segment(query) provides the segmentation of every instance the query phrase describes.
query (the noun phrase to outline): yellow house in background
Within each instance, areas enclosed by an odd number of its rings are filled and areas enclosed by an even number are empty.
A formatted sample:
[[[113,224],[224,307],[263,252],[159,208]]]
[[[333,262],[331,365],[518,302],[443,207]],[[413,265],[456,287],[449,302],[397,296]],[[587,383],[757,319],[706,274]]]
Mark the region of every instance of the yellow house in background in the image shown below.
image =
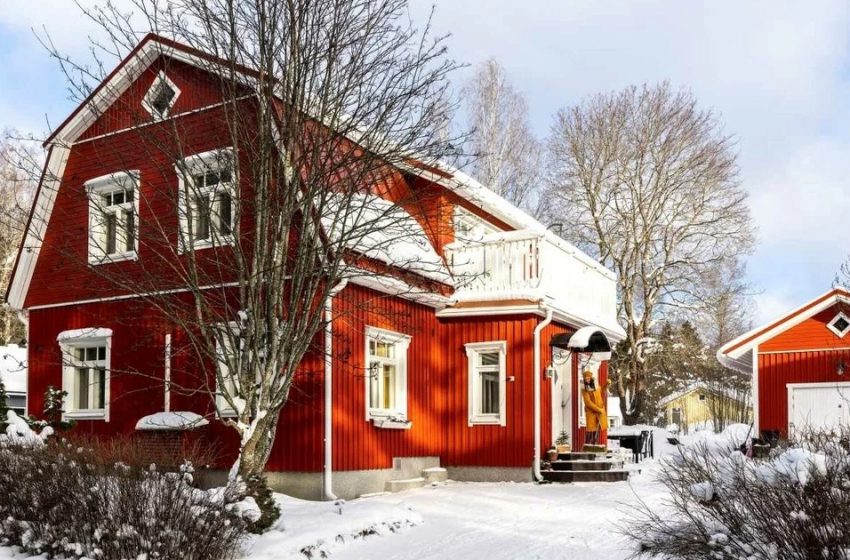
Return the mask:
[[[752,404],[750,392],[726,390],[710,387],[704,383],[696,383],[659,401],[659,409],[667,425],[671,427],[675,425],[680,433],[686,434],[690,431],[706,430],[721,431],[729,424],[738,423],[750,423],[752,419]]]

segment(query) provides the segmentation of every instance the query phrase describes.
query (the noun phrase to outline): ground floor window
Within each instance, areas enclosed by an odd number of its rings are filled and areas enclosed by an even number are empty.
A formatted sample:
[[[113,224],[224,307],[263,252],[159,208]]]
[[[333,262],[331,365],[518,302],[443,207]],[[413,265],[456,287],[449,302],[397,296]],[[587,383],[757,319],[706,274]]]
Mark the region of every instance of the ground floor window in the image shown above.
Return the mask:
[[[366,339],[366,360],[367,418],[395,416],[406,418],[407,414],[407,356],[410,339],[407,335],[367,326]]]
[[[106,419],[108,415],[111,333],[110,329],[84,329],[76,331],[67,331],[59,335],[59,341],[63,357],[63,389],[68,394],[65,403],[66,416],[73,418]]]
[[[469,424],[496,424],[504,426],[506,422],[505,405],[505,392],[506,370],[505,364],[506,352],[506,342],[501,341],[493,342],[471,343],[465,346],[468,360],[469,390]]]

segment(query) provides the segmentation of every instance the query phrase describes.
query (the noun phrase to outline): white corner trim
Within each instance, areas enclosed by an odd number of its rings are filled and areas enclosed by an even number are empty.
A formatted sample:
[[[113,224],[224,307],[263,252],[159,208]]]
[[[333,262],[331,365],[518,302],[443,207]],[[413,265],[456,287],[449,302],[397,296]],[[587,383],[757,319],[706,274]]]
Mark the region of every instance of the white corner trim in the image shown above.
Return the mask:
[[[111,337],[113,333],[112,329],[96,327],[86,328],[62,331],[58,334],[56,340],[60,343],[71,343],[93,339],[105,339]]]
[[[753,364],[752,369],[752,377],[751,384],[753,403],[753,434],[759,437],[760,433],[759,393],[759,359],[758,344],[752,348],[752,360]]]

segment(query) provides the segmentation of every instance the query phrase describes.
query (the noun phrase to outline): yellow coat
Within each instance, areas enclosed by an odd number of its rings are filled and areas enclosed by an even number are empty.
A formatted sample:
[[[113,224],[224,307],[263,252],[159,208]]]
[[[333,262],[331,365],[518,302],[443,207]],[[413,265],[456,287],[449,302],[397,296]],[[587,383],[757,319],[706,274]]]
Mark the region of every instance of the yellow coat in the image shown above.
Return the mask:
[[[599,430],[606,430],[608,427],[606,404],[602,395],[602,389],[598,387],[593,390],[588,390],[582,389],[582,396],[585,408],[586,424],[587,431],[592,432]]]

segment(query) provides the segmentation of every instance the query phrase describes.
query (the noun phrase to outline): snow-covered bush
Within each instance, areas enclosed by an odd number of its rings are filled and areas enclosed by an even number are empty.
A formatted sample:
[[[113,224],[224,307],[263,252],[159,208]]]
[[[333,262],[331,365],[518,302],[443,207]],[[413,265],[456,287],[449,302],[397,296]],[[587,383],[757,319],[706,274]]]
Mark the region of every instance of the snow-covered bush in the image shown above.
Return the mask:
[[[805,560],[815,558],[825,560],[850,558],[850,430],[839,433],[810,433],[799,441],[775,448],[766,459],[753,459],[739,449],[741,435],[733,429],[714,437],[708,437],[682,448],[680,455],[667,458],[659,476],[672,494],[665,508],[641,506],[624,531],[640,544],[637,556],[686,559],[753,560]]]
[[[256,517],[255,507],[247,500],[242,500],[244,489],[233,488],[205,491],[192,487],[192,468],[188,463],[178,472],[161,472],[154,464],[142,469],[119,461],[108,465],[103,459],[106,454],[68,442],[52,440],[42,445],[4,445],[0,450],[0,545],[18,545],[25,551],[37,554],[97,560],[115,560],[128,558],[219,560],[231,559],[239,552],[247,523]]]

